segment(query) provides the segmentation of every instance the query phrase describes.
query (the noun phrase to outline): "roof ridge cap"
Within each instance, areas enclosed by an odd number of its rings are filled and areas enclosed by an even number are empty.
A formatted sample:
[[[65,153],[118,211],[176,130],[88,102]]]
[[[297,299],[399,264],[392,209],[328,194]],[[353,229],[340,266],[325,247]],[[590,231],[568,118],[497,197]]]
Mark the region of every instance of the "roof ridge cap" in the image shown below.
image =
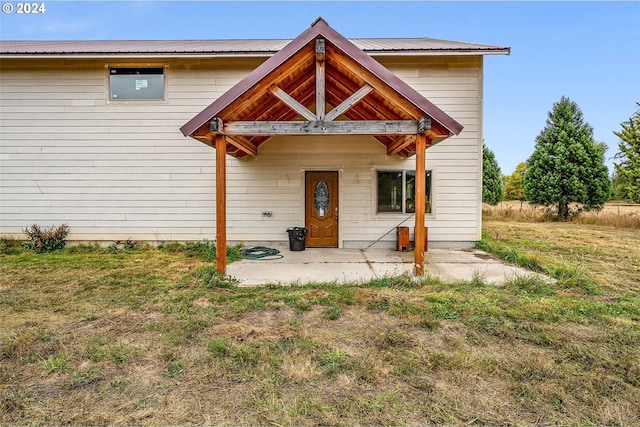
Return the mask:
[[[323,18],[320,15],[311,25],[311,27],[313,27],[319,23],[324,23],[325,25],[329,26],[328,22]]]

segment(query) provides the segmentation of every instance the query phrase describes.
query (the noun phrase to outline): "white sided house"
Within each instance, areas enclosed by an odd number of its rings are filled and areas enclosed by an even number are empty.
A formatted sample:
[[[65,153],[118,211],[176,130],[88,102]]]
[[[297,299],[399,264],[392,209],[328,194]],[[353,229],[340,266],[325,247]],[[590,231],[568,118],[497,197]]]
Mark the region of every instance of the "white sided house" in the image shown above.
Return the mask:
[[[288,241],[287,227],[307,227],[307,247],[357,248],[395,246],[397,225],[408,226],[419,250],[426,233],[430,247],[469,247],[481,237],[483,55],[508,54],[510,48],[431,39],[346,39],[319,19],[295,40],[273,40],[0,42],[0,235],[22,237],[22,229],[31,224],[43,226],[69,224],[71,241],[111,241],[120,240],[167,241],[212,240],[249,245]]]

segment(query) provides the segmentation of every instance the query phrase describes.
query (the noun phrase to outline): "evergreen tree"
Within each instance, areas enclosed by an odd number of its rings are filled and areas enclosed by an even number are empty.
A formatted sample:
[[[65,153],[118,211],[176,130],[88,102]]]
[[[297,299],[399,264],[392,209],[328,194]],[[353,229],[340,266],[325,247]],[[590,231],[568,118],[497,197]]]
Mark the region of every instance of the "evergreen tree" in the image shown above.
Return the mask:
[[[504,189],[504,198],[507,200],[517,200],[524,201],[525,197],[523,184],[524,176],[526,172],[526,162],[520,162],[516,167],[515,171],[507,177]]]
[[[576,203],[582,208],[589,210],[601,210],[611,193],[611,185],[607,168],[604,162],[605,145],[594,140],[592,127],[583,121],[583,115],[576,103],[563,96],[548,114],[545,127],[536,139],[535,150],[527,162],[527,169],[524,179],[524,188],[526,199],[535,205],[556,206],[558,219],[567,220],[570,215],[570,204]]]
[[[621,174],[615,169],[611,175],[611,200],[631,200],[631,195],[630,191],[629,182],[625,176]]]
[[[621,124],[621,130],[613,133],[620,139],[619,144],[619,152],[615,157],[621,159],[621,164],[615,164],[617,178],[622,186],[615,186],[619,190],[619,194],[623,195],[637,203],[640,203],[640,110],[638,110],[629,120]],[[636,104],[640,107],[640,103]]]
[[[617,167],[611,177],[612,191],[611,196],[612,200],[631,200],[631,189],[627,177],[618,172]]]
[[[497,205],[503,198],[503,187],[500,168],[495,158],[494,153],[483,144],[483,190],[482,192],[483,202],[493,205]]]

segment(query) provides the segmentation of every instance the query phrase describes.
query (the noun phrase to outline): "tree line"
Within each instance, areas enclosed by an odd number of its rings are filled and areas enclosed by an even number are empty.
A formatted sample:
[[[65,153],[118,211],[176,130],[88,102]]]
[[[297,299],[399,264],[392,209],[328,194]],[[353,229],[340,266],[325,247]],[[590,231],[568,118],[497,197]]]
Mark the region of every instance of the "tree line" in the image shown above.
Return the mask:
[[[605,163],[606,144],[594,140],[592,127],[585,121],[578,104],[563,96],[549,112],[544,128],[536,138],[534,151],[526,162],[519,163],[511,175],[503,177],[494,153],[483,143],[483,202],[495,205],[504,199],[526,201],[534,205],[544,206],[553,211],[559,220],[567,220],[585,210],[601,210],[606,202],[611,199],[628,200],[640,203],[640,102],[636,111],[628,120],[621,123],[621,130],[612,132],[619,138],[618,146],[619,151],[614,158],[615,170],[611,177]]]

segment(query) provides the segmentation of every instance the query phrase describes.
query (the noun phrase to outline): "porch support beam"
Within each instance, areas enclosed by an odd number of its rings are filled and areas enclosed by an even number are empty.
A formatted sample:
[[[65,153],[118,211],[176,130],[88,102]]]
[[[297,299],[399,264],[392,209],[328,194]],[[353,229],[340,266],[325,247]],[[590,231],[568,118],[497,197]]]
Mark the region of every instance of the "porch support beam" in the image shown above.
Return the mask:
[[[325,58],[326,46],[325,39],[319,37],[316,41],[315,51],[316,57],[316,120],[321,121],[325,120],[325,80]]]
[[[228,122],[224,124],[224,135],[230,135],[304,135],[414,135],[418,133],[418,120],[397,120],[367,121],[252,121],[244,121]]]
[[[232,137],[227,138],[227,142],[245,153],[250,156],[257,157],[258,153],[257,147],[250,141],[242,136],[237,135]]]
[[[227,142],[224,135],[216,135],[214,142],[216,153],[216,265],[218,273],[225,274],[227,262],[226,251],[226,154]]]
[[[418,123],[418,133],[425,133],[431,130],[432,126],[432,121],[430,117],[426,116],[421,118]]]
[[[225,140],[239,150],[250,156],[256,157],[258,154],[258,149],[252,142],[240,135],[236,135],[232,138],[228,138]],[[210,141],[210,145],[215,148],[217,136],[224,135],[224,123],[218,116],[211,119],[209,126],[209,132],[206,137]]]
[[[425,212],[426,172],[426,155],[427,137],[423,134],[418,134],[416,138],[416,161],[415,190],[415,204],[414,251],[414,263],[416,276],[422,276],[424,272],[425,231],[424,216],[425,218]]]
[[[373,90],[373,87],[365,84],[364,86],[355,92],[328,113],[327,113],[325,117],[325,121],[332,121],[348,110],[354,105],[362,99],[369,93]]]
[[[408,136],[402,136],[397,138],[396,138],[394,142],[389,145],[387,149],[387,155],[392,155],[396,154],[404,149],[408,146],[413,142],[412,138]]]
[[[316,120],[316,115],[296,100],[283,90],[276,86],[272,86],[269,90],[270,92],[284,103],[290,108],[297,113],[307,120],[312,121]]]

